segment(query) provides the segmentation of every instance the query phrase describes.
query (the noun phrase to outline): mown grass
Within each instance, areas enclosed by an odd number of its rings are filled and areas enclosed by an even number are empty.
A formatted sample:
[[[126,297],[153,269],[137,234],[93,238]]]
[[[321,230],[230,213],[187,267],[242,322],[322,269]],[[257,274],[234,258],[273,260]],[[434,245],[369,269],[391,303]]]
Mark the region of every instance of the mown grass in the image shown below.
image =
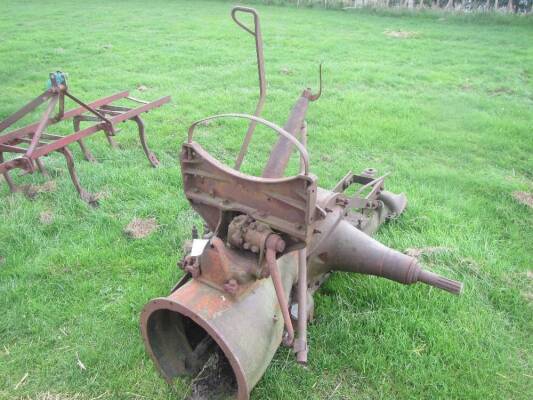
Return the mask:
[[[324,187],[330,187],[350,169],[357,171],[369,166],[392,173],[387,188],[409,195],[409,209],[400,219],[382,229],[377,238],[400,251],[410,247],[443,246],[449,250],[423,258],[428,268],[465,282],[465,295],[456,298],[424,286],[406,287],[377,278],[336,274],[316,296],[317,319],[310,329],[310,362],[307,369],[297,366],[289,351],[281,348],[252,396],[257,399],[447,398],[498,399],[529,399],[532,394],[532,210],[512,198],[513,191],[533,191],[533,99],[531,38],[533,26],[508,18],[503,25],[446,16],[437,18],[402,17],[261,6],[269,96],[263,116],[281,125],[303,87],[316,86],[318,61],[324,61],[324,96],[308,110],[309,142],[312,169]],[[182,273],[175,267],[193,223],[200,223],[183,196],[177,155],[191,121],[220,112],[253,112],[257,91],[253,42],[229,19],[230,2],[161,1],[0,2],[0,73],[2,84],[0,119],[10,114],[42,90],[48,72],[59,69],[69,72],[71,91],[87,101],[130,87],[134,96],[153,99],[170,93],[173,102],[146,115],[149,142],[163,164],[157,170],[149,167],[132,126],[125,125],[118,138],[123,148],[113,152],[101,135],[87,141],[100,162],[94,165],[81,161],[79,149],[74,148],[80,178],[89,191],[104,193],[100,208],[91,209],[77,198],[59,154],[45,160],[58,187],[54,193],[42,193],[32,202],[20,194],[10,195],[2,182],[0,196],[0,398],[42,398],[47,395],[86,399],[182,398],[188,384],[181,380],[171,389],[160,380],[143,347],[138,328],[139,312],[149,299],[166,294]],[[198,139],[219,157],[228,160],[235,156],[245,130],[245,124],[214,124],[201,130]],[[258,173],[274,136],[258,129],[244,170]],[[160,228],[151,236],[137,241],[126,238],[122,230],[135,217],[156,217]],[[42,176],[15,177],[18,183],[43,183]],[[50,211],[54,216],[51,225],[40,224],[40,213]],[[390,37],[389,31],[411,32],[408,38]]]

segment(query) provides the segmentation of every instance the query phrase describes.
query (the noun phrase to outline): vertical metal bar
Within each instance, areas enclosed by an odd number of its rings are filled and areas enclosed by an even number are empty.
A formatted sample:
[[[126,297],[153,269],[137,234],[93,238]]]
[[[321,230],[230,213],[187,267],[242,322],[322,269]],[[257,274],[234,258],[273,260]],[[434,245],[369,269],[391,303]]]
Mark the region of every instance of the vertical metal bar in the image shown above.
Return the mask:
[[[59,108],[58,113],[54,118],[54,122],[60,121],[64,116],[64,98],[65,96],[63,91],[62,90],[59,94]]]
[[[259,83],[259,87],[260,93],[259,98],[254,115],[257,117],[261,116],[265,101],[267,88],[265,74],[263,47],[263,42],[259,16],[255,10],[247,7],[234,7],[232,10],[231,15],[234,21],[242,28],[249,33],[255,38]],[[235,169],[239,170],[246,154],[257,123],[256,121],[251,120],[238,156],[235,163]],[[236,14],[238,11],[252,14],[254,18],[254,32],[248,28],[237,19]]]
[[[297,351],[297,363],[306,364],[308,351],[307,342],[307,288],[308,290],[307,281],[307,252],[306,247],[298,251],[298,285],[297,290],[298,312],[297,332],[298,336],[297,342],[298,346]]]

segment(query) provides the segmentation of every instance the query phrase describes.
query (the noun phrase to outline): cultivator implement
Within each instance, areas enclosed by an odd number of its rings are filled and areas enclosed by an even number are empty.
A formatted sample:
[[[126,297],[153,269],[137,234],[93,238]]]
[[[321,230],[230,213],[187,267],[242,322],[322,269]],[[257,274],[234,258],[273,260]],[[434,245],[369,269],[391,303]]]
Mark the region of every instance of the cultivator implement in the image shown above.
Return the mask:
[[[103,131],[111,147],[117,147],[114,137],[118,131],[117,126],[120,122],[133,121],[137,126],[142,147],[150,163],[155,168],[159,163],[154,153],[150,151],[146,141],[145,128],[141,115],[170,101],[170,97],[164,97],[152,102],[148,102],[130,97],[127,90],[86,104],[69,92],[65,74],[60,72],[50,73],[48,89],[26,105],[0,123],[0,171],[12,192],[21,191],[10,175],[10,170],[19,169],[31,174],[37,170],[46,175],[46,171],[42,158],[53,152],[60,152],[65,158],[71,179],[78,193],[83,200],[93,205],[97,203],[96,197],[84,189],[81,185],[75,169],[73,155],[67,145],[77,142],[81,149],[86,160],[94,163],[95,159],[83,139],[98,132]],[[40,120],[33,124],[4,133],[9,127],[44,103],[48,103]],[[67,135],[47,132],[48,128],[59,122],[72,119],[74,132]],[[79,107],[68,111],[64,111],[65,97],[77,103]],[[112,104],[119,100],[128,100],[136,106],[130,108]],[[91,126],[81,129],[81,122],[94,122]],[[4,153],[15,154],[14,158],[8,160],[4,159]]]
[[[379,176],[376,170],[368,168],[359,174],[349,172],[331,190],[319,187],[317,178],[310,173],[305,119],[308,106],[321,95],[305,89],[295,104],[284,128],[261,118],[256,109],[256,115],[236,114],[215,115],[192,124],[180,155],[184,192],[191,205],[205,221],[206,229],[201,238],[197,238],[197,230],[193,229],[193,240],[180,264],[185,274],[167,297],[154,299],[145,306],[141,316],[141,329],[147,350],[163,377],[169,382],[179,375],[193,376],[193,398],[223,398],[227,395],[247,400],[252,389],[262,376],[281,342],[296,353],[297,362],[305,364],[308,358],[307,325],[314,315],[313,295],[333,271],[354,272],[382,277],[405,284],[423,283],[457,294],[461,292],[462,284],[422,269],[417,259],[389,248],[370,237],[381,224],[402,214],[408,204],[405,195],[385,191],[385,175]],[[250,125],[240,155],[244,155],[254,127],[259,124],[272,129],[279,137],[272,150],[261,177],[250,176],[238,171],[242,157],[232,169],[212,157],[194,138],[197,126],[209,120],[225,118],[247,119]],[[294,147],[300,154],[301,170],[296,176],[283,177]],[[238,7],[232,12],[233,17],[240,12],[253,14],[257,29],[246,29],[258,38],[258,14],[252,9]]]

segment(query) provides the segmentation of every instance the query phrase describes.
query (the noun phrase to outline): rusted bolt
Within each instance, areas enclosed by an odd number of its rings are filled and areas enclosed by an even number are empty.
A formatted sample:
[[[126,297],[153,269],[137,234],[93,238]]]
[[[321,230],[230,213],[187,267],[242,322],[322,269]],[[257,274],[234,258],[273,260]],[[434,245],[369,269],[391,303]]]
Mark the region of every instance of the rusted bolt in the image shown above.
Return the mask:
[[[184,271],[190,273],[193,278],[198,278],[200,275],[200,265],[199,261],[197,257],[187,256],[182,260],[181,267]]]
[[[227,293],[234,294],[238,291],[239,286],[238,282],[234,279],[229,279],[224,285],[224,289]]]

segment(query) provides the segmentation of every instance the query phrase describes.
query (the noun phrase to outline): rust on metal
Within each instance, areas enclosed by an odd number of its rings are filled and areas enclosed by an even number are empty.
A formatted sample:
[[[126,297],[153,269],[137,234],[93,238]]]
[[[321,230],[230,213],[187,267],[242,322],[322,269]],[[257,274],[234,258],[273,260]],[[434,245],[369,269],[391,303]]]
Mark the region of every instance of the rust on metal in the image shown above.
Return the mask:
[[[59,71],[49,74],[49,88],[12,115],[0,122],[0,172],[4,177],[11,192],[20,191],[10,175],[12,169],[21,169],[28,173],[33,173],[37,169],[45,175],[45,169],[41,158],[58,151],[65,157],[71,179],[78,193],[83,200],[93,205],[97,205],[97,198],[82,187],[76,172],[73,157],[68,145],[77,142],[86,160],[94,163],[95,159],[84,141],[87,137],[100,131],[104,132],[110,144],[116,148],[116,143],[113,138],[116,134],[118,124],[129,120],[136,123],[142,147],[151,165],[156,167],[159,163],[155,155],[148,147],[145,132],[145,125],[139,114],[147,112],[170,101],[170,97],[164,97],[152,102],[141,101],[130,97],[128,92],[122,92],[88,103],[84,102],[70,93],[65,73]],[[47,101],[48,103],[45,110],[38,122],[8,132],[4,132],[12,125]],[[46,129],[57,123],[72,119],[74,132],[67,135],[51,134]],[[119,100],[128,100],[140,104],[133,108],[111,104]],[[80,106],[68,111],[64,110],[65,96]],[[94,122],[91,126],[81,129],[81,122]],[[3,153],[15,154],[13,158],[6,160]],[[57,106],[57,114],[53,115]]]
[[[265,74],[263,47],[263,42],[259,16],[256,10],[252,8],[237,6],[232,9],[231,14],[233,20],[244,30],[250,34],[255,38],[256,53],[258,70],[259,84],[259,99],[253,116],[259,117],[262,112],[266,98],[267,90],[267,86]],[[251,120],[234,167],[236,170],[240,170],[244,158],[246,154],[257,123],[255,120]],[[254,25],[254,29],[252,30],[239,20],[237,16],[238,13],[247,13],[253,15]]]
[[[320,69],[320,90],[315,94],[306,88],[297,100],[283,128],[260,117],[264,91],[262,48],[258,14],[255,10],[238,7],[232,10],[232,18],[256,39],[261,98],[255,115],[229,113],[210,117],[193,123],[180,153],[184,192],[191,205],[205,221],[205,230],[201,235],[193,228],[193,243],[187,246],[186,255],[179,265],[186,273],[167,297],[155,299],[147,304],[141,315],[141,329],[147,351],[163,377],[170,383],[177,376],[196,376],[215,364],[215,374],[201,377],[213,381],[211,398],[224,394],[241,400],[246,399],[265,371],[281,342],[294,350],[298,364],[306,364],[310,354],[307,338],[307,326],[314,316],[313,295],[335,270],[383,277],[404,284],[424,283],[455,294],[462,291],[461,283],[422,269],[417,259],[387,247],[370,237],[383,223],[402,214],[407,206],[406,196],[384,190],[387,174],[379,175],[375,169],[367,168],[359,174],[349,172],[331,189],[318,187],[318,178],[309,173],[306,114],[310,102],[317,100],[322,92],[322,74]],[[194,139],[195,128],[199,123],[219,118],[241,118],[251,121],[235,168],[230,168],[213,157]],[[260,177],[247,175],[238,170],[247,151],[249,140],[257,124],[262,124],[279,135]],[[299,152],[301,169],[295,176],[284,177],[294,147]],[[253,14],[256,30],[249,29],[236,18],[238,11]]]

